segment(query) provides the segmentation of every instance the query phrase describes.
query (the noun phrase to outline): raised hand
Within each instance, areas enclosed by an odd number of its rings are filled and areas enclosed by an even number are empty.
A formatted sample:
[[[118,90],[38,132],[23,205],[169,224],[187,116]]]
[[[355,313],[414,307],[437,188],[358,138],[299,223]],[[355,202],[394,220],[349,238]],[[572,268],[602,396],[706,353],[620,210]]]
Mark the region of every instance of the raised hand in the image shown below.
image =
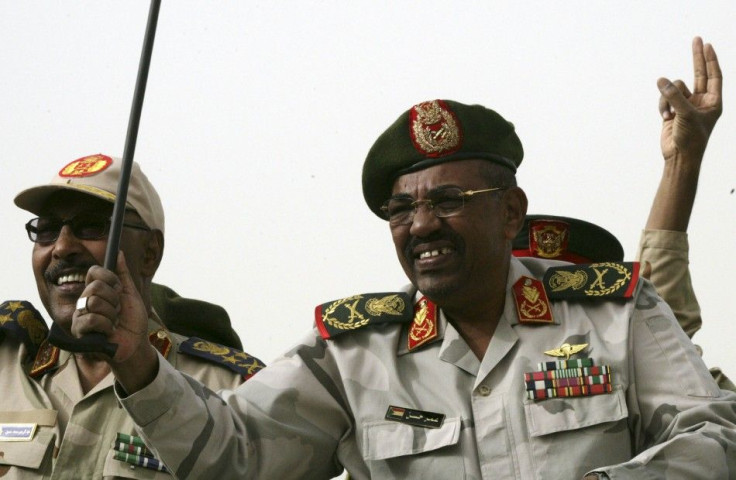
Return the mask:
[[[148,313],[144,303],[134,284],[127,267],[122,250],[117,257],[117,274],[99,266],[90,267],[86,277],[86,286],[82,294],[86,299],[86,309],[74,311],[71,333],[76,337],[93,332],[103,333],[109,342],[119,345],[113,358],[105,358],[112,368],[121,384],[131,393],[150,382],[153,378],[157,369],[157,356],[148,339]]]
[[[703,44],[702,38],[694,37],[692,44],[694,76],[693,91],[691,92],[682,80],[671,81],[665,78],[658,79],[657,84],[660,91],[659,110],[663,120],[661,139],[661,147],[665,161],[674,158],[677,154],[684,155],[689,159],[701,162],[710,135],[722,111],[722,74],[714,48],[709,44]]]

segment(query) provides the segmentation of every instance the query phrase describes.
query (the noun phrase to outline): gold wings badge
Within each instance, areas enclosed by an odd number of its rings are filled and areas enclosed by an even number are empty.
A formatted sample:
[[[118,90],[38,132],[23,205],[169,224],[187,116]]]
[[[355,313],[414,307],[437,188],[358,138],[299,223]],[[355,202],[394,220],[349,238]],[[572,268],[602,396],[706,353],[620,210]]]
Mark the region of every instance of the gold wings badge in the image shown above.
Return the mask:
[[[569,360],[570,356],[583,350],[589,345],[587,344],[581,344],[571,345],[566,343],[558,348],[550,350],[544,352],[544,354],[551,356],[558,357],[565,357],[565,360]]]

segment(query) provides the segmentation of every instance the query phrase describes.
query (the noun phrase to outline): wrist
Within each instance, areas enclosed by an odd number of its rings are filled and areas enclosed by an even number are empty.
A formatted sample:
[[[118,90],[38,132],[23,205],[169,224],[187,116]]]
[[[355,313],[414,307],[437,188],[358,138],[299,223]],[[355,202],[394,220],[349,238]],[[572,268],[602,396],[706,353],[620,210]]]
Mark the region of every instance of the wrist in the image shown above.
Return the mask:
[[[158,354],[154,347],[146,341],[135,353],[125,360],[112,366],[113,373],[118,381],[128,394],[134,393],[148,385],[154,380],[158,372]]]

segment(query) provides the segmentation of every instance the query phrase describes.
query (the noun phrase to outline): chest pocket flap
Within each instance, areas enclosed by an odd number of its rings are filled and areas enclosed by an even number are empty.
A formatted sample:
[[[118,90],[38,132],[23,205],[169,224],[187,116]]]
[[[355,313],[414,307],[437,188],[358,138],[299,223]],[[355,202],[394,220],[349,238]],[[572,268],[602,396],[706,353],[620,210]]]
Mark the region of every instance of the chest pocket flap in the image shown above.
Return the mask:
[[[9,465],[37,470],[41,467],[45,459],[50,458],[50,453],[54,444],[55,434],[52,428],[56,425],[57,412],[53,410],[44,409],[0,412],[0,423],[4,424],[8,423],[13,424],[25,423],[35,424],[37,429],[30,441],[0,441],[0,465]]]
[[[41,467],[45,459],[50,458],[52,448],[54,444],[55,434],[50,430],[46,429],[36,432],[32,441],[0,441],[0,465],[9,465],[37,470]]]
[[[574,430],[609,422],[615,422],[628,417],[628,412],[623,391],[621,386],[615,386],[612,393],[581,397],[554,398],[540,401],[527,400],[525,405],[527,426],[531,437],[538,437],[553,433]]]
[[[363,443],[363,456],[366,461],[380,460],[432,451],[444,447],[457,444],[461,429],[461,418],[446,418],[440,428],[423,428],[392,421],[382,421],[364,424]]]

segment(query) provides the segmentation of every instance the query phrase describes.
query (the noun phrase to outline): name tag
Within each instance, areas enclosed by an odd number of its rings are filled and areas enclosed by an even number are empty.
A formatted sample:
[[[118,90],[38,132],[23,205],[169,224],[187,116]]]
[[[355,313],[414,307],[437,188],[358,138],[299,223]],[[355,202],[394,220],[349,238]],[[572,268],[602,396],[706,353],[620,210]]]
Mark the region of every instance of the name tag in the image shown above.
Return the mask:
[[[0,424],[0,441],[31,441],[38,425],[34,423],[6,423],[4,424]]]
[[[440,413],[430,412],[411,409],[403,407],[393,406],[389,406],[384,419],[426,428],[440,428],[446,415]]]

